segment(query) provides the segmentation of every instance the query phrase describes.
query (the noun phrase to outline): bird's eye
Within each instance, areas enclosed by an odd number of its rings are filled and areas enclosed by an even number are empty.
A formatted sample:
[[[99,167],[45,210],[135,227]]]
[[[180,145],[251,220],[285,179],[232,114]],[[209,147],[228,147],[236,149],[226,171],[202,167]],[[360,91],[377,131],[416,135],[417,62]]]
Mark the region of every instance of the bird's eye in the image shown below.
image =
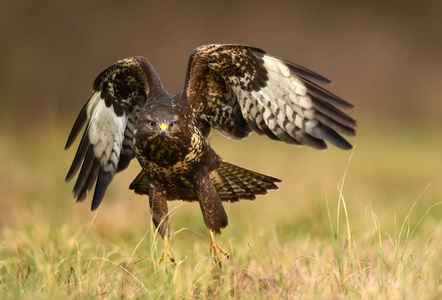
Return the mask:
[[[169,128],[172,129],[175,127],[176,123],[176,121],[174,121],[169,124]]]
[[[150,128],[154,128],[156,124],[155,123],[154,121],[148,121],[148,125]]]

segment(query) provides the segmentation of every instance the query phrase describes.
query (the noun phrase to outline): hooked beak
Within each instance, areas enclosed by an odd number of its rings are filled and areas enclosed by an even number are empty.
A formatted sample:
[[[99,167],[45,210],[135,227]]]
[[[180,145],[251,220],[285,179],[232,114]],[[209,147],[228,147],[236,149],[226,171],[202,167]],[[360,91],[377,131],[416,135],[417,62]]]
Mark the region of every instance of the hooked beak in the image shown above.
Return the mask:
[[[163,139],[166,136],[167,132],[167,125],[163,123],[162,123],[159,128],[160,130],[160,134]]]

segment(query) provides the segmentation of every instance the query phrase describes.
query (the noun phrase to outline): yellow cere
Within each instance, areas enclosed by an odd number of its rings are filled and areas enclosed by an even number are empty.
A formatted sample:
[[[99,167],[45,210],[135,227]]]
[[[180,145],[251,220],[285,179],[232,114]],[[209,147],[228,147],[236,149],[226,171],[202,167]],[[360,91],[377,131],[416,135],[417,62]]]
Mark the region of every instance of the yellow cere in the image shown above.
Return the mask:
[[[159,130],[167,130],[167,125],[163,123],[162,123],[159,128],[161,129]]]

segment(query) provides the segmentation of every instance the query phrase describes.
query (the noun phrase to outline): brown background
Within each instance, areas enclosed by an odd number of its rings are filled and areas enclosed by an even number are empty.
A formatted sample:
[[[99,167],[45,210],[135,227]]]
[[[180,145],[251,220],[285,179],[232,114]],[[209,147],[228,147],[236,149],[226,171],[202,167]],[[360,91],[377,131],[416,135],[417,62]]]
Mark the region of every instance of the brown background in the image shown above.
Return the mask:
[[[307,67],[334,80],[331,90],[357,106],[351,114],[360,120],[374,120],[391,118],[404,121],[433,120],[440,126],[442,73],[442,38],[442,1],[251,1],[55,1],[7,0],[0,3],[0,85],[2,109],[0,115],[6,130],[43,130],[55,124],[70,125],[89,96],[93,80],[102,69],[119,59],[134,55],[143,55],[152,62],[170,93],[175,94],[182,88],[189,54],[196,46],[207,43],[240,43],[262,48],[272,55],[285,58]]]

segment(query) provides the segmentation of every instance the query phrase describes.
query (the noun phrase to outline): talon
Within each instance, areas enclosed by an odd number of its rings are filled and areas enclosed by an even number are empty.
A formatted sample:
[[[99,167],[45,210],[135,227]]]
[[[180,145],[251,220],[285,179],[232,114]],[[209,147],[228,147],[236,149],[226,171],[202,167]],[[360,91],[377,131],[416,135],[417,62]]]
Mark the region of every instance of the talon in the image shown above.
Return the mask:
[[[159,263],[162,263],[160,262],[165,261],[166,257],[167,256],[170,260],[172,263],[176,264],[175,259],[170,249],[166,248],[168,249],[164,249],[159,259]]]
[[[170,260],[170,261],[176,265],[174,256],[171,251],[169,247],[169,242],[168,238],[165,238],[164,241],[164,249],[159,259],[159,263],[160,263],[166,260],[166,255]]]
[[[228,259],[230,258],[229,254],[222,248],[218,245],[215,239],[214,232],[211,230],[209,230],[211,239],[210,250],[210,252],[212,259],[214,262],[219,264],[220,268],[222,268],[221,258],[221,254],[225,255],[227,258]]]

